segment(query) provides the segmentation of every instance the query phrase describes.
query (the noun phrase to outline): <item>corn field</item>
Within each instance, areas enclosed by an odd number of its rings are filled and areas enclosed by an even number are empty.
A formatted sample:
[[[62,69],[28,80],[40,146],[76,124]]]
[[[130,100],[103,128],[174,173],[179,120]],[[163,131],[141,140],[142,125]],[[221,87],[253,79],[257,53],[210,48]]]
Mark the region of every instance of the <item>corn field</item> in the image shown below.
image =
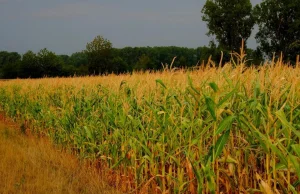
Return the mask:
[[[279,61],[272,61],[260,67],[245,67],[242,55],[237,64],[233,62],[219,68],[212,63],[194,70],[167,70],[160,72],[137,72],[130,74],[93,77],[61,78],[51,78],[4,81],[0,82],[0,109],[7,116],[22,124],[21,128],[25,134],[28,129],[33,134],[50,136],[54,143],[64,145],[82,158],[92,161],[105,176],[111,177],[112,183],[126,193],[292,193],[300,193],[300,65],[290,66]]]

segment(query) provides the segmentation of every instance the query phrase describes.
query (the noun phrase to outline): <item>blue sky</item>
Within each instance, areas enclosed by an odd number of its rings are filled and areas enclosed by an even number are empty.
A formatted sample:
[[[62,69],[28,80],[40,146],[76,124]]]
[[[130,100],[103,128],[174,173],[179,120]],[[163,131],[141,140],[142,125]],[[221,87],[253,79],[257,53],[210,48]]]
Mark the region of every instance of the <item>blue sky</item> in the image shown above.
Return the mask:
[[[201,19],[201,10],[205,1],[203,0],[140,0],[90,0],[0,0],[0,50],[15,51],[23,53],[29,50],[36,52],[43,48],[46,48],[59,54],[70,54],[74,52],[83,50],[87,42],[91,42],[96,35],[101,35],[110,40],[114,47],[121,48],[127,46],[181,46],[194,48],[200,46],[207,45],[211,39],[206,36],[207,31],[206,24]],[[256,43],[253,35],[248,41],[249,47],[255,47]],[[252,0],[253,4],[261,2],[261,0]]]

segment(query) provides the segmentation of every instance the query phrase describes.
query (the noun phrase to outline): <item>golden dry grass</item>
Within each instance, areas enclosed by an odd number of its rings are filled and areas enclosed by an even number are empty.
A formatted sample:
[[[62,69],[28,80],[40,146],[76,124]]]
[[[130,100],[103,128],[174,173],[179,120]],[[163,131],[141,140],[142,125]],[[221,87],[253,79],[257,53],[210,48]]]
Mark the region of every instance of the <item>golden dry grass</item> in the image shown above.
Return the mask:
[[[109,187],[95,170],[84,165],[80,164],[80,162],[71,155],[60,151],[43,138],[39,139],[32,137],[25,136],[16,130],[10,129],[5,124],[0,124],[0,193],[4,194],[21,193],[50,193],[57,194],[61,193],[65,194],[86,193],[90,194],[93,193],[119,193],[114,189]]]

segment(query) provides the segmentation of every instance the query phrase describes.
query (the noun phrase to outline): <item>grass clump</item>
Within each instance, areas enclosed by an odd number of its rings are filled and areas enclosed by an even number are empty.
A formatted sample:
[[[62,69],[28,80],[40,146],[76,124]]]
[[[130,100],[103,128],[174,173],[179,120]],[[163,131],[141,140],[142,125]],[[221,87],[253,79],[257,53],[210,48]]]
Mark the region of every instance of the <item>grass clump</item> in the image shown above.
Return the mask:
[[[118,191],[108,186],[105,178],[101,177],[97,170],[90,167],[77,159],[69,153],[58,151],[58,148],[53,146],[46,138],[42,138],[38,139],[32,136],[25,136],[22,132],[15,129],[12,126],[4,125],[1,120],[0,127],[0,154],[1,158],[0,163],[0,193],[4,194],[21,193],[37,193],[76,194],[80,193],[93,194],[104,193],[102,194],[118,193]]]

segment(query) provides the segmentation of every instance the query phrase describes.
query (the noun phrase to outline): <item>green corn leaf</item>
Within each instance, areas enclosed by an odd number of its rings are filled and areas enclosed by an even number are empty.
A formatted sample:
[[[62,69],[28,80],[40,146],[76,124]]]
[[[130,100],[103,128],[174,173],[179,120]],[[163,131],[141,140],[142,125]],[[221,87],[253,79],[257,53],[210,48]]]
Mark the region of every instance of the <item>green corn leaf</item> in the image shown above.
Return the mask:
[[[201,179],[201,174],[200,176],[199,168],[196,166],[194,165],[196,164],[190,161],[192,160],[188,159],[192,167],[194,173],[198,182],[199,183]]]
[[[221,74],[223,74],[223,78],[224,77],[226,81],[229,86],[233,87],[233,83],[232,79],[230,79],[228,75],[224,72]]]
[[[221,136],[220,136],[216,143],[214,151],[215,151],[214,154],[215,152],[214,156],[213,161],[222,153],[223,149],[229,138],[230,132],[230,130],[228,130]]]
[[[200,102],[197,96],[189,89],[187,90],[192,97],[199,103],[200,103]]]
[[[293,186],[296,187],[300,186],[300,179],[299,179],[293,183]]]
[[[110,168],[113,169],[119,166],[124,159],[124,157],[122,158],[116,163]]]
[[[217,107],[221,107],[229,98],[235,94],[236,90],[236,88],[234,88],[234,89],[223,97],[222,100],[220,100],[217,106]]]
[[[211,168],[210,165],[208,165],[203,168],[203,169],[208,185],[210,193],[215,194],[216,192],[216,185],[214,177],[214,173]]]
[[[299,137],[297,138],[300,138],[300,132],[295,129],[290,122],[289,123],[286,117],[286,116],[282,110],[280,110],[275,113],[279,120],[281,121],[282,125],[292,130],[295,135]]]
[[[296,190],[293,185],[289,184],[289,188],[291,192],[292,191],[293,194],[299,194]]]
[[[285,166],[288,166],[288,164],[285,156],[275,145],[271,143],[271,140],[269,139],[264,135],[258,131],[257,132],[261,138],[262,142],[263,140],[264,142],[276,155]],[[281,145],[281,143],[279,142],[276,143],[279,145]]]
[[[275,170],[278,171],[278,170],[282,170],[286,169],[286,165],[281,163],[277,163],[275,166]],[[270,171],[273,172],[273,171],[274,170]]]
[[[216,83],[214,82],[210,82],[209,85],[214,91],[215,92],[217,92],[219,89]]]
[[[84,126],[85,131],[87,136],[91,141],[93,138],[91,131],[89,130],[87,126]]]
[[[207,155],[206,155],[204,159],[205,161],[206,166],[207,165],[211,162],[212,162],[213,155],[214,145],[212,145],[209,150]]]
[[[173,95],[173,96],[178,104],[179,104],[180,107],[182,107],[182,105],[177,96],[175,95]]]
[[[299,158],[300,156],[300,144],[293,144],[295,145],[291,145],[291,146],[294,151],[298,156]],[[300,178],[300,177],[299,176],[299,178]]]
[[[236,117],[237,116],[230,116],[226,117],[226,118],[222,120],[219,126],[216,131],[216,134],[214,135],[217,135],[221,133],[225,130],[230,128],[233,122]]]
[[[293,128],[294,128],[287,120],[285,113],[281,110],[280,110],[275,113],[278,118],[284,126],[292,129]]]
[[[119,87],[119,90],[121,90],[123,85],[126,85],[126,81],[124,80],[122,80]]]
[[[147,154],[147,155],[151,155],[151,150],[150,152],[149,148],[136,138],[134,138],[135,141],[140,144],[140,145],[144,150]]]
[[[163,82],[162,80],[158,79],[157,78],[156,83],[161,85],[163,88],[167,89],[167,88]]]
[[[296,172],[298,177],[300,177],[300,167],[298,159],[298,157],[291,155],[293,154],[288,153],[288,155],[293,166]]]
[[[213,100],[209,97],[205,96],[205,100],[208,110],[215,121],[217,120],[215,110],[215,104]]]

